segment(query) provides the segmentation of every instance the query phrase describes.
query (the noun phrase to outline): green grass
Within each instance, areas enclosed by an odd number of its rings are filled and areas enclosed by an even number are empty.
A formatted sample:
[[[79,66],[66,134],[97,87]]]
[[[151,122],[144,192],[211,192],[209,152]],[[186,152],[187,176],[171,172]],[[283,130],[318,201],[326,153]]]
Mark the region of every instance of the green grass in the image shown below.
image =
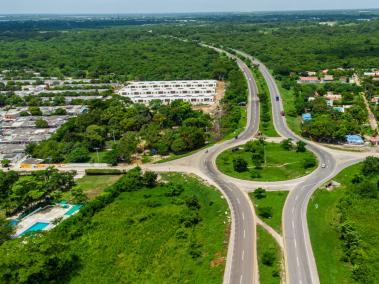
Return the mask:
[[[171,181],[177,187],[182,184],[184,191],[179,197],[169,197],[164,194],[168,191],[167,185],[162,186],[151,189],[147,188],[132,192],[124,192],[112,203],[94,215],[90,224],[85,228],[84,233],[70,244],[70,248],[78,254],[82,264],[69,283],[218,283],[222,282],[227,246],[229,223],[225,213],[228,209],[227,204],[219,192],[203,184],[196,179],[178,174],[164,175],[164,179]],[[198,198],[201,205],[199,212],[202,221],[194,227],[186,228],[181,225],[179,219],[190,210],[184,203],[185,199],[194,195]],[[196,257],[191,252],[199,253]]]
[[[280,144],[272,143],[266,143],[266,156],[267,164],[260,170],[256,170],[260,173],[261,177],[257,178],[252,178],[251,175],[250,170],[254,170],[254,166],[251,157],[251,153],[245,152],[242,148],[234,152],[230,150],[225,151],[218,156],[216,162],[218,169],[225,174],[237,178],[246,180],[269,181],[279,181],[293,179],[306,175],[312,172],[316,167],[304,169],[303,165],[304,159],[309,158],[313,159],[317,162],[315,157],[311,152],[307,151],[303,153],[298,153],[294,151],[288,151],[283,149]],[[243,172],[236,172],[233,167],[233,159],[239,157],[245,159],[248,163],[248,167],[249,171]]]
[[[337,176],[333,179],[341,183],[341,187],[330,191],[320,189],[314,194],[308,207],[308,223],[310,235],[321,283],[355,283],[351,277],[351,266],[347,263],[340,260],[343,255],[342,241],[339,238],[337,227],[339,223],[339,211],[337,207],[341,198],[343,198],[352,187],[351,180],[354,175],[360,172],[361,164],[350,167],[344,170]],[[378,271],[379,221],[377,217],[379,213],[379,199],[355,198],[352,204],[349,205],[349,218],[353,223],[362,239],[366,245],[364,249],[373,260],[371,265],[374,271]]]
[[[296,115],[295,106],[295,97],[293,92],[294,91],[285,89],[281,86],[281,82],[277,80],[277,84],[283,101],[283,104],[284,110],[286,114],[286,119],[288,127],[294,132],[299,135],[301,135],[301,119],[300,117]]]
[[[241,118],[239,122],[238,127],[232,132],[226,135],[225,136],[221,141],[224,141],[232,139],[236,136],[243,132],[246,126],[247,120],[247,111],[246,107],[241,107]]]
[[[263,122],[262,117],[263,113],[262,108],[262,103],[261,101],[260,108],[260,117],[261,115],[260,124],[260,128],[259,126],[260,132],[262,132],[265,136],[272,137],[277,137],[279,136],[275,128],[273,123],[272,112],[272,107],[271,103],[270,94],[266,81],[265,81],[263,76],[259,71],[259,70],[255,68],[251,70],[253,74],[258,88],[258,93],[260,94],[264,92],[268,95],[268,104],[269,114],[271,119],[268,123]]]
[[[90,161],[88,162],[95,163],[105,163],[105,162],[104,158],[107,152],[108,151],[100,151],[98,152],[99,156],[98,157],[96,152],[91,152],[90,155]]]
[[[253,193],[248,193],[258,213],[259,207],[271,207],[273,212],[272,218],[262,218],[263,221],[269,225],[280,234],[282,231],[282,213],[285,202],[288,195],[288,191],[278,191],[272,192],[266,191],[266,197],[261,199],[256,198]]]
[[[265,284],[277,284],[281,283],[280,270],[281,272],[281,255],[280,248],[276,242],[271,235],[264,230],[261,226],[257,226],[257,249],[258,259],[259,277],[260,283]],[[275,256],[275,260],[272,266],[264,265],[262,257],[263,259],[264,252],[272,251]],[[278,273],[280,276],[274,276],[273,273]]]
[[[122,175],[100,175],[98,176],[93,175],[89,176],[84,176],[83,178],[79,179],[76,181],[78,185],[82,188],[84,192],[89,198],[90,199],[92,199],[98,196],[102,191],[116,182],[121,176]]]

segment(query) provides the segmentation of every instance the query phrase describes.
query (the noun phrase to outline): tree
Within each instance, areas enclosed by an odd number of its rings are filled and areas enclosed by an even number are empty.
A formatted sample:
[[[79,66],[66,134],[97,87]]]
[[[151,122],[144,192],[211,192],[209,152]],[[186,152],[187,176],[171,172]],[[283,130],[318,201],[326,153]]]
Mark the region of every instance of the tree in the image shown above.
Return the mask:
[[[234,158],[233,161],[233,167],[235,171],[239,172],[243,172],[247,171],[247,169],[248,163],[242,158]]]
[[[158,175],[154,172],[150,171],[146,171],[143,176],[143,182],[147,187],[152,188],[156,186],[157,184],[157,179]]]
[[[47,121],[42,119],[37,119],[35,122],[36,127],[39,128],[49,128],[49,125]]]
[[[11,224],[12,223],[8,220],[0,216],[0,247],[5,241],[10,240],[15,233],[15,226]]]
[[[262,188],[257,188],[254,192],[254,197],[258,199],[261,199],[266,198],[266,190]]]
[[[269,207],[267,206],[265,207],[259,207],[258,210],[258,214],[260,217],[268,219],[268,218],[272,218],[272,213],[273,215],[272,208],[273,207]]]
[[[283,140],[281,143],[282,148],[288,151],[291,151],[293,148],[292,139],[290,138]]]
[[[267,266],[273,266],[273,265],[276,260],[276,254],[274,249],[270,249],[266,251],[265,251],[262,256],[262,263]]]
[[[308,157],[309,158],[305,158],[303,162],[303,165],[304,169],[312,168],[312,167],[316,166],[316,160],[314,158]]]
[[[5,160],[1,160],[1,164],[3,168],[8,168],[9,167],[11,162],[9,161],[11,160],[3,159]]]
[[[299,152],[305,152],[306,150],[306,143],[300,140],[297,142],[296,149],[296,151]]]
[[[367,157],[363,163],[362,173],[366,176],[367,176],[375,174],[379,174],[379,158],[375,157]]]
[[[88,162],[90,159],[89,153],[88,149],[82,146],[78,146],[80,147],[75,148],[68,154],[67,158],[67,162],[74,163],[81,163]]]
[[[103,159],[105,163],[110,164],[108,165],[116,166],[118,163],[118,154],[116,150],[114,149],[111,150],[106,152]]]
[[[29,110],[28,108],[29,113],[33,116],[41,116],[43,115],[42,112],[39,107],[29,107]]]

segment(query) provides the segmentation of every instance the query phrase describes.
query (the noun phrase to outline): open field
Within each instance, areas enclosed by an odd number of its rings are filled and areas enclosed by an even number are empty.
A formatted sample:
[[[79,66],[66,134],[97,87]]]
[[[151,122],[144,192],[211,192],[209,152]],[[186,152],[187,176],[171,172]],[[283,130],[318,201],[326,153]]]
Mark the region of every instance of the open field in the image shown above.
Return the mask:
[[[314,194],[308,208],[308,222],[312,244],[320,277],[321,283],[377,283],[378,279],[375,273],[378,269],[379,265],[378,258],[378,246],[379,226],[378,219],[374,217],[379,214],[379,202],[377,198],[362,198],[351,192],[358,186],[351,183],[352,178],[357,174],[361,172],[362,165],[360,164],[348,168],[341,172],[334,180],[340,182],[341,186],[332,191],[328,191],[320,189]],[[372,282],[368,279],[357,281],[354,277],[354,270],[351,264],[342,260],[345,258],[344,241],[340,239],[340,234],[338,227],[340,226],[341,210],[342,209],[347,222],[352,224],[356,234],[360,240],[361,251],[365,256],[366,261],[362,264],[373,274]],[[341,200],[346,200],[342,204]],[[345,205],[346,201],[350,205]]]
[[[113,184],[119,179],[120,179],[121,175],[100,175],[98,176],[92,175],[88,176],[85,176],[77,181],[77,183],[87,196],[90,200],[96,197],[101,194],[102,191]]]
[[[266,207],[272,207],[272,218],[260,218],[269,225],[279,233],[281,233],[282,229],[282,213],[285,202],[289,192],[283,191],[276,191],[274,192],[265,192],[266,197],[260,199],[255,197],[253,193],[248,193],[256,209],[257,214],[259,214],[259,208]]]
[[[277,284],[281,283],[281,255],[279,246],[269,233],[267,233],[261,226],[257,226],[257,243],[259,274],[260,283],[265,284]],[[268,260],[272,260],[272,265],[268,265]]]
[[[266,165],[264,165],[262,169],[255,169],[251,157],[251,153],[246,152],[242,149],[238,149],[237,151],[229,150],[222,153],[217,157],[216,164],[220,171],[227,175],[237,178],[246,180],[269,181],[277,181],[294,179],[311,173],[317,167],[317,161],[313,154],[307,151],[302,153],[300,153],[293,151],[288,151],[282,148],[279,144],[273,143],[266,143],[265,149],[266,153]],[[248,170],[243,172],[238,172],[234,170],[233,161],[236,158],[243,158],[248,164]],[[306,159],[311,159],[316,162],[316,166],[306,169],[305,169],[303,164]],[[259,173],[261,177],[252,177],[251,170],[253,170]]]

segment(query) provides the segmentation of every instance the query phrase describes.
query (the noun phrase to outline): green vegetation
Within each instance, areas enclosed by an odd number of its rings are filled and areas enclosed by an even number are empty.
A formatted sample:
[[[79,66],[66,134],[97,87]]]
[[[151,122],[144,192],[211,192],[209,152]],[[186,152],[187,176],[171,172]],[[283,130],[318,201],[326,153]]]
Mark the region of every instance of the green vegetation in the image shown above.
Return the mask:
[[[32,156],[55,162],[86,162],[90,160],[89,153],[104,149],[114,138],[118,140],[111,145],[112,149],[104,154],[103,160],[112,165],[122,162],[130,163],[137,152],[141,153],[148,149],[151,153],[166,155],[171,152],[179,154],[194,150],[204,146],[207,138],[206,129],[211,126],[211,118],[200,111],[194,111],[189,103],[181,101],[176,101],[168,105],[161,104],[158,100],[149,107],[138,104],[132,104],[127,98],[115,97],[110,100],[94,100],[89,103],[89,112],[71,119],[66,123],[49,139],[37,144],[29,144],[26,151]]]
[[[216,163],[220,171],[233,177],[247,180],[270,181],[277,181],[297,178],[308,174],[314,170],[317,165],[317,161],[313,154],[309,151],[301,152],[297,152],[293,149],[285,149],[279,144],[255,141],[255,142],[252,141],[239,148],[228,150],[220,154],[217,158]],[[247,164],[245,169],[242,165],[241,169],[239,165],[244,164],[241,160],[245,161]],[[237,163],[239,168],[234,167]]]
[[[376,272],[379,267],[379,263],[377,257],[378,253],[379,225],[376,217],[379,213],[378,184],[379,164],[379,159],[370,157],[363,163],[348,168],[341,172],[334,180],[340,182],[341,186],[332,191],[318,190],[313,197],[308,207],[308,221],[311,237],[321,282],[330,283],[377,283],[378,279]]]
[[[256,209],[257,213],[263,220],[266,223],[279,233],[281,233],[282,229],[282,213],[285,202],[289,192],[283,191],[277,191],[273,192],[269,191],[265,191],[264,189],[256,189],[255,192],[249,194],[250,198],[251,198]],[[271,212],[271,215],[267,218],[265,218],[265,213]]]
[[[130,171],[95,199],[82,208],[80,212],[47,233],[39,233],[43,238],[25,237],[7,241],[0,247],[0,277],[1,281],[22,283],[63,281],[71,283],[96,282],[105,283],[109,282],[140,283],[152,282],[157,283],[167,282],[194,283],[218,283],[222,281],[227,246],[225,242],[228,238],[227,204],[216,190],[210,188],[193,178],[177,174],[163,176],[165,183],[158,184],[154,173],[147,172],[143,176],[139,168]],[[23,241],[32,238],[36,241]]]
[[[46,170],[31,172],[30,175],[22,176],[19,173],[11,171],[7,172],[0,171],[0,213],[4,212],[5,215],[10,216],[15,213],[22,212],[30,212],[42,203],[48,203],[52,200],[59,200],[63,194],[70,192],[73,198],[82,196],[81,190],[73,187],[75,185],[73,172],[68,172],[60,173],[56,168],[49,168]]]
[[[90,199],[93,199],[99,195],[107,188],[114,184],[116,182],[121,178],[121,175],[87,175],[82,178],[76,181],[78,186],[82,189],[84,194]]]
[[[272,114],[272,107],[271,103],[270,94],[266,82],[261,74],[257,68],[252,69],[252,70],[258,89],[258,96],[260,100],[260,132],[264,135],[270,137],[276,137],[279,135],[276,131],[273,123]]]
[[[282,258],[280,248],[276,242],[271,235],[264,230],[261,226],[257,226],[257,248],[258,258],[259,274],[260,282],[266,284],[277,284],[281,283],[281,260]]]

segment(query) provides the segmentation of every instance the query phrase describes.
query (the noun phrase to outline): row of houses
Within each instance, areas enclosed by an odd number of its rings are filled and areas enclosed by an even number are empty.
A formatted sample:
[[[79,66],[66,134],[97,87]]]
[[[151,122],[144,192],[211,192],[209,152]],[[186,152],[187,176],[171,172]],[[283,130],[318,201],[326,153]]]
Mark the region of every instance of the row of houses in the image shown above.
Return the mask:
[[[215,101],[217,81],[213,80],[198,80],[194,81],[162,81],[132,82],[117,92],[119,95],[128,97],[135,103],[141,103],[148,104],[154,100],[159,100],[165,103],[170,103],[176,100],[181,100],[186,101],[192,104],[209,104]]]

